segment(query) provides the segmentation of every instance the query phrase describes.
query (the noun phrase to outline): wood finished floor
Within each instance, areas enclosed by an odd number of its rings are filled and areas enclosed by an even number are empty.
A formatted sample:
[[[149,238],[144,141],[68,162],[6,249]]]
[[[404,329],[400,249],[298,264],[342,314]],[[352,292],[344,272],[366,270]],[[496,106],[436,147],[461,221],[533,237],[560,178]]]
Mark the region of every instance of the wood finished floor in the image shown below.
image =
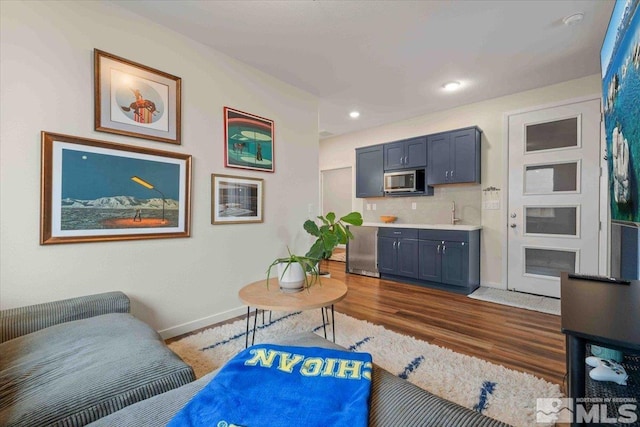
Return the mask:
[[[412,285],[345,273],[344,262],[329,261],[329,269],[332,277],[345,282],[349,288],[346,298],[335,306],[336,311],[383,326],[391,330],[420,339],[445,348],[492,362],[522,372],[529,373],[561,386],[564,392],[565,358],[565,339],[560,330],[560,316],[553,315],[472,299],[463,295]],[[209,326],[165,341],[169,343],[204,330]],[[230,323],[246,316],[240,316],[220,323]]]
[[[548,314],[472,299],[465,296],[418,286],[345,273],[345,264],[340,262],[330,262],[331,277],[345,281],[349,289],[346,298],[335,306],[336,311],[384,326],[388,329],[417,338],[454,351],[476,357],[545,379],[562,386],[565,373],[565,339],[560,330],[560,316]]]

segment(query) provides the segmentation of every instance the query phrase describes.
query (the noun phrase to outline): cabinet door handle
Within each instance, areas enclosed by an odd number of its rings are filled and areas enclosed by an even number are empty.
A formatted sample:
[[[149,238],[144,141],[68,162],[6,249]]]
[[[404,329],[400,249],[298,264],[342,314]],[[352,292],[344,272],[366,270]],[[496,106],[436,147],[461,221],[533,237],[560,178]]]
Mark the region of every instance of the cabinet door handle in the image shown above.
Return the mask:
[[[445,174],[445,180],[448,180],[449,171],[446,171]]]
[[[446,245],[443,245],[442,250],[442,254],[445,255],[446,253]]]
[[[404,159],[405,165],[408,164],[408,156],[405,156]]]
[[[451,170],[450,176],[452,180],[454,176],[454,170]]]
[[[393,248],[396,249],[397,241],[394,241],[393,244]]]
[[[437,247],[437,254],[440,254],[441,247],[440,243]]]

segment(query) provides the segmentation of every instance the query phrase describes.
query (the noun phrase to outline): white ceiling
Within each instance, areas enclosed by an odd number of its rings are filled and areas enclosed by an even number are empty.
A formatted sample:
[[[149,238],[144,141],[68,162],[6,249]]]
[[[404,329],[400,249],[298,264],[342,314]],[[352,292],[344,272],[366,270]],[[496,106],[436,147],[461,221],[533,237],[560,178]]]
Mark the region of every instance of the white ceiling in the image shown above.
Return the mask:
[[[161,24],[317,96],[319,100],[319,128],[321,133],[337,135],[564,81],[600,72],[599,52],[613,6],[613,0],[411,1],[156,1],[152,0],[114,1],[118,5]],[[579,12],[584,13],[584,21],[575,25],[563,25],[561,18]],[[453,93],[442,91],[442,84],[452,80],[463,82],[463,88]],[[348,114],[354,108],[362,113],[358,120],[351,119]]]

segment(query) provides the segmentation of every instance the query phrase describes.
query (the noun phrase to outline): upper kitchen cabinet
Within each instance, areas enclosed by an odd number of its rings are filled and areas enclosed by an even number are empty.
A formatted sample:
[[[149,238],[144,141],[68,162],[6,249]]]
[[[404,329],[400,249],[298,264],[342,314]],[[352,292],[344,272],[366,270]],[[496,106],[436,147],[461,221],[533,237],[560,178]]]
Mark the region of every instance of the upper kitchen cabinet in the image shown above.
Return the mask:
[[[427,167],[427,140],[426,136],[421,136],[413,138],[384,144],[384,171],[403,169],[417,169]]]
[[[384,196],[383,187],[383,176],[384,172],[383,165],[383,145],[378,145],[374,146],[366,147],[356,149],[356,198],[379,197]]]
[[[427,185],[462,183],[480,183],[480,151],[481,131],[476,127],[471,127],[427,136],[428,161],[427,174]]]

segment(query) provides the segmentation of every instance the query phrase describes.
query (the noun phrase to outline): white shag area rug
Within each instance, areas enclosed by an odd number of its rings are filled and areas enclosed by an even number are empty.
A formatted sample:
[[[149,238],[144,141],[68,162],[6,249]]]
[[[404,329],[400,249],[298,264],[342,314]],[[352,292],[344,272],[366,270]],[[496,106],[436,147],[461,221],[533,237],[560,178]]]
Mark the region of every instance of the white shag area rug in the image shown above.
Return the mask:
[[[529,374],[518,372],[477,358],[464,355],[388,330],[381,326],[349,317],[340,313],[335,313],[336,343],[352,351],[372,353],[374,363],[430,392],[469,408],[479,411],[488,416],[516,426],[543,426],[536,422],[536,398],[563,397],[559,386]],[[229,324],[212,328],[172,343],[168,346],[193,367],[198,378],[219,367],[245,347],[245,319]],[[290,313],[273,312],[271,323],[267,313],[264,326],[259,314],[255,343],[264,343],[295,333],[312,331],[324,337],[320,310]],[[327,335],[331,339],[331,325],[327,325]]]
[[[535,295],[512,291],[498,289],[487,287],[481,287],[468,296],[468,297],[480,300],[492,302],[504,305],[512,306],[545,313],[559,315],[561,314],[561,304],[559,299]]]

